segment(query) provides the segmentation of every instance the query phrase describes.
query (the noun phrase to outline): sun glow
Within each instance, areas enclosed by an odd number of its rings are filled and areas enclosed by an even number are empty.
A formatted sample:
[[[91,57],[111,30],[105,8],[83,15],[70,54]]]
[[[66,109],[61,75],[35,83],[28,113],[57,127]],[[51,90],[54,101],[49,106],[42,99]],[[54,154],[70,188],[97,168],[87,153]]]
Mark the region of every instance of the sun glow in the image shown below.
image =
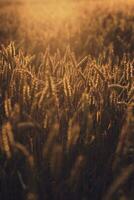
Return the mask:
[[[41,48],[42,50],[42,44],[49,45],[50,43],[54,46],[58,39],[62,44],[63,39],[66,38],[66,44],[70,44],[71,33],[72,31],[75,35],[76,29],[76,23],[77,25],[77,31],[78,29],[78,20],[79,10],[76,3],[75,5],[73,1],[58,1],[58,3],[54,0],[46,1],[41,0],[39,1],[29,1],[22,5],[21,9],[20,7],[21,12],[19,12],[21,36],[24,38],[27,38],[29,44],[29,40],[32,40],[32,38],[36,38],[35,41],[39,41],[40,50]],[[31,41],[31,42],[34,47],[34,41]],[[40,41],[43,41],[41,45]],[[31,46],[27,48],[32,48],[32,46]]]
[[[76,17],[76,10],[72,1],[63,0],[55,1],[57,0],[44,1],[46,0],[41,0],[37,2],[35,1],[31,1],[25,4],[24,8],[24,12],[28,14],[26,15],[29,15],[29,19],[36,20],[35,22],[47,21],[48,24],[55,23],[55,26],[59,24],[59,23],[63,23],[63,21],[68,20],[68,21],[71,20]]]
[[[40,15],[38,16],[42,15],[46,16],[49,15],[50,17],[50,18],[54,16],[58,18],[63,18],[71,16],[74,10],[73,11],[73,7],[71,1],[63,0],[56,1],[56,0],[45,1],[43,0],[39,0],[38,2],[34,1],[34,2],[32,1],[27,3],[27,7],[29,11],[33,11],[35,15]]]

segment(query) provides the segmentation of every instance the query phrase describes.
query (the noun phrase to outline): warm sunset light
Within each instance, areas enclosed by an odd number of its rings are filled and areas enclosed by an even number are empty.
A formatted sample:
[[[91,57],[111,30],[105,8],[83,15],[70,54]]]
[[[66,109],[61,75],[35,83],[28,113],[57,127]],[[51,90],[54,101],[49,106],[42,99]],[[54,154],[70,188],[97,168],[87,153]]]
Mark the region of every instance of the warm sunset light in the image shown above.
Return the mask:
[[[44,2],[43,0],[37,3],[32,3],[28,4],[27,2],[27,6],[30,6],[28,7],[27,7],[29,11],[33,11],[36,16],[38,15],[43,18],[43,15],[45,18],[48,14],[51,19],[51,17],[54,18],[52,17],[64,18],[68,17],[73,14],[74,11],[75,13],[75,6],[74,8],[71,2],[67,2],[66,0],[64,1],[59,1],[58,3],[54,0],[53,0],[49,2]]]
[[[134,195],[134,0],[0,0],[0,200],[134,200]]]

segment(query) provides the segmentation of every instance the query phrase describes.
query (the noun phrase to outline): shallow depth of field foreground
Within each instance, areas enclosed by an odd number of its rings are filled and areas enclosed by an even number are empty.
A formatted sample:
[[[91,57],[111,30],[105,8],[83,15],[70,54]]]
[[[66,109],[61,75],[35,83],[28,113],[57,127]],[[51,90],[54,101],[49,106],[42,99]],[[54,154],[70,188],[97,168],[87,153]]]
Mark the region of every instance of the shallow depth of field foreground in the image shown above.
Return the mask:
[[[134,195],[134,11],[134,0],[127,0],[58,0],[0,0],[0,7],[0,200],[134,200]]]

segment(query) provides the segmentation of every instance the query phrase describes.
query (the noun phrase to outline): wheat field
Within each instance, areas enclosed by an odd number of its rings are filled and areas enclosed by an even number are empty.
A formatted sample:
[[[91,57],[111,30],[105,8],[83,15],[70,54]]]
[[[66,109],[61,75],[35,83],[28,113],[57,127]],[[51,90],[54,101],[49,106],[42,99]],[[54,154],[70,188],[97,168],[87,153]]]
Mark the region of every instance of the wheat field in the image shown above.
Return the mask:
[[[0,1],[0,8],[0,200],[7,200],[127,200],[134,200],[134,58],[134,4],[133,0],[124,1],[104,0],[86,0],[42,1],[30,0],[28,1]]]

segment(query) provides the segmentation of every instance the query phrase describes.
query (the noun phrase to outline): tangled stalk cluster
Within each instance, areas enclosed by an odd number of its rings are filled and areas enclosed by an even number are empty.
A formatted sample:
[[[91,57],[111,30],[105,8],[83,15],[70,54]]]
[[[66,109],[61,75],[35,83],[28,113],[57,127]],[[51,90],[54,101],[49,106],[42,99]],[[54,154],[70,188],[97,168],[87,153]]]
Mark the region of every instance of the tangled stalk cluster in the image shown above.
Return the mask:
[[[134,104],[134,70],[133,61],[127,61],[126,55],[119,65],[112,65],[110,61],[106,64],[104,64],[101,57],[99,62],[88,56],[77,62],[75,54],[67,47],[65,54],[61,55],[59,50],[52,56],[48,49],[36,58],[33,56],[27,56],[20,50],[15,49],[14,43],[11,43],[6,49],[4,46],[0,52],[0,153],[1,159],[0,163],[1,199],[9,199],[10,195],[17,199],[25,199],[29,200],[44,199],[107,199],[112,199],[114,195],[118,196],[122,185],[127,184],[127,180],[134,171],[134,163],[132,157],[134,150],[133,144],[134,116],[133,110]],[[122,162],[129,157],[130,163]],[[121,167],[125,167],[124,172]]]

